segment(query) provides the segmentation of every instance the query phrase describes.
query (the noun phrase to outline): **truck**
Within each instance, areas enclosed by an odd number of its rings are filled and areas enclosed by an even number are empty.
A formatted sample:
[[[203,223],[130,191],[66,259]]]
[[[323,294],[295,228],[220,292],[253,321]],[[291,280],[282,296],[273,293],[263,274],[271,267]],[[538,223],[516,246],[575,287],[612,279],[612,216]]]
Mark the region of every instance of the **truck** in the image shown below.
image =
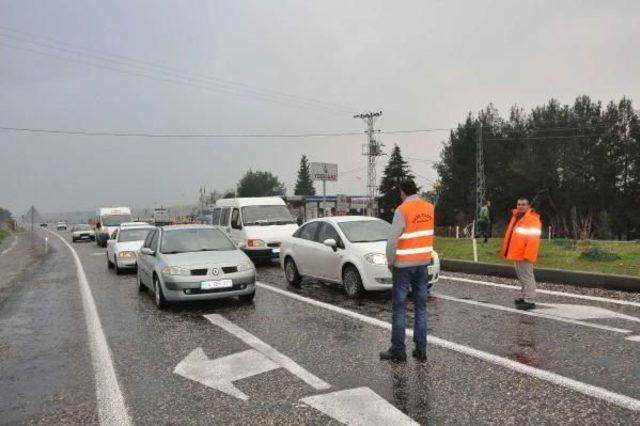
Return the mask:
[[[95,224],[95,238],[97,246],[106,247],[108,240],[115,230],[119,227],[121,223],[132,221],[131,211],[129,207],[104,207],[99,209],[98,208]]]
[[[171,219],[168,211],[164,208],[156,208],[154,210],[152,218],[153,218],[153,223],[156,227],[157,226],[169,225],[173,223]]]

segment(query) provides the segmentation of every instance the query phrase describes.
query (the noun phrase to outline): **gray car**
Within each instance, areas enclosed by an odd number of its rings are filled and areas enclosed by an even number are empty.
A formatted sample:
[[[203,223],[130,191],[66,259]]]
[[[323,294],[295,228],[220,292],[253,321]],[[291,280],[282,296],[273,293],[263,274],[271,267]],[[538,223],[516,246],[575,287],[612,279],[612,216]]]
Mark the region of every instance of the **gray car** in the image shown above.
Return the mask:
[[[137,284],[140,291],[150,288],[153,292],[156,305],[161,309],[167,306],[168,302],[181,301],[206,300],[223,298],[238,297],[243,301],[249,302],[253,300],[255,293],[255,267],[245,253],[237,248],[231,240],[219,229],[208,225],[170,225],[156,228],[148,234],[138,254]]]

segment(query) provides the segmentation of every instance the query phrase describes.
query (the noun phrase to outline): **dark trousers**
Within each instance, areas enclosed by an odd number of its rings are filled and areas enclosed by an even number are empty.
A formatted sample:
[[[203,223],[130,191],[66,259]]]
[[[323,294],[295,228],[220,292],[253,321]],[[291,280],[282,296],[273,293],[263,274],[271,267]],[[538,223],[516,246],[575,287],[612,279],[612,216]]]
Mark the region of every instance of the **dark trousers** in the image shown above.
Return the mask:
[[[427,265],[402,268],[393,268],[392,274],[393,278],[392,299],[393,314],[392,315],[392,346],[391,350],[396,353],[404,353],[406,350],[405,342],[406,318],[406,302],[410,288],[413,294],[414,304],[414,322],[413,339],[416,349],[426,351],[427,320],[426,305],[428,290]]]

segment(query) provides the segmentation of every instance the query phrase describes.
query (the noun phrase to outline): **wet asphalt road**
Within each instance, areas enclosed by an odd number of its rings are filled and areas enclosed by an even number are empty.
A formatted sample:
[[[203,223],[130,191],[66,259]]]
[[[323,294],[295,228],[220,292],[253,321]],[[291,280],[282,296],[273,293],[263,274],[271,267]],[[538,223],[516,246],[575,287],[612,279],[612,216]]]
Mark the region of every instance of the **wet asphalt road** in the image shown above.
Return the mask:
[[[639,424],[640,413],[611,402],[458,352],[430,344],[428,363],[391,364],[379,361],[377,353],[388,346],[389,330],[273,291],[279,289],[387,322],[391,317],[389,293],[370,294],[358,301],[347,300],[338,285],[306,280],[301,289],[290,289],[277,266],[259,268],[258,277],[262,284],[252,305],[233,300],[180,305],[158,312],[149,293],[138,293],[134,274],[118,275],[107,269],[104,250],[93,243],[73,244],[80,258],[98,311],[127,411],[134,424],[340,424],[333,418],[300,401],[305,397],[366,386],[418,424]],[[640,305],[626,305],[539,293],[540,313],[552,312],[554,317],[526,315],[508,310],[518,293],[509,289],[442,279],[428,305],[428,323],[430,335],[640,400],[640,342],[626,339],[640,334]],[[24,271],[13,272],[11,286],[0,293],[0,423],[89,424],[99,423],[95,380],[75,266],[69,248],[50,236],[51,250],[46,256],[23,241],[0,259],[9,269],[20,263]],[[245,401],[174,373],[175,367],[198,347],[212,360],[246,351],[251,346],[203,317],[218,313],[330,385],[326,390],[318,390],[284,368],[277,368],[234,381],[235,386],[249,398]],[[16,262],[29,257],[30,262]]]

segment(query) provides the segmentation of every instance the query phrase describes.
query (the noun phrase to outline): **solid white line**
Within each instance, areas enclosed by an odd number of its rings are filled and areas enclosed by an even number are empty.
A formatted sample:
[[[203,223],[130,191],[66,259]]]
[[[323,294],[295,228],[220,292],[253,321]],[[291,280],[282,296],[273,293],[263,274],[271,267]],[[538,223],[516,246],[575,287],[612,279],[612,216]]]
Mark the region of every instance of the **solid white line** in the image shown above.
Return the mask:
[[[14,239],[9,247],[1,252],[0,251],[0,256],[1,256],[10,251],[16,244],[18,240],[18,235],[16,234],[14,234]]]
[[[536,378],[561,386],[568,388],[588,396],[606,401],[624,408],[640,412],[640,400],[636,399],[599,387],[568,378],[558,374],[519,363],[512,360],[495,355],[430,335],[427,339],[428,343],[466,355]],[[255,285],[266,290],[334,312],[344,315],[387,330],[391,330],[391,324],[356,312],[306,297],[259,282]],[[412,336],[414,330],[406,329],[407,335]]]
[[[636,342],[640,342],[640,335],[635,335],[637,336],[632,336],[626,337],[626,340],[634,341]]]
[[[561,322],[588,327],[610,331],[620,333],[630,333],[631,330],[624,329],[591,323],[583,321],[546,314],[534,311],[525,311],[507,307],[500,305],[480,302],[474,300],[462,299],[434,292],[431,295],[438,298],[455,302],[464,303],[476,306],[513,313],[516,314],[538,317]]]
[[[68,247],[74,259],[80,289],[92,360],[96,383],[96,396],[100,425],[130,425],[131,422],[116,375],[112,360],[110,351],[90,288],[80,259],[74,248],[62,237],[56,233],[46,230],[54,235]]]
[[[640,307],[640,303],[603,297],[593,296],[557,291],[541,289],[536,289],[537,293],[574,298],[578,299],[624,305],[638,307]],[[440,275],[441,279],[488,286],[520,291],[519,287],[511,285],[496,283],[453,276]]]
[[[267,357],[301,379],[314,388],[319,390],[330,389],[330,385],[308,371],[291,359],[250,333],[218,314],[204,315],[209,321],[235,336]]]

